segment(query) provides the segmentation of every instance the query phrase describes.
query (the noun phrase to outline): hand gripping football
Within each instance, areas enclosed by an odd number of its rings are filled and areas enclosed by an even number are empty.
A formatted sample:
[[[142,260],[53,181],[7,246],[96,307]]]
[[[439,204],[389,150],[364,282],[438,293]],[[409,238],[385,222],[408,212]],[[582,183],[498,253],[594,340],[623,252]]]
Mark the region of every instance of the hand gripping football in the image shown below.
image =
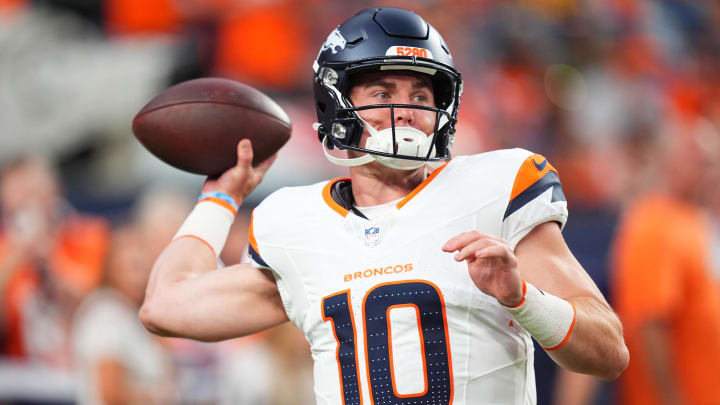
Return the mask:
[[[237,143],[246,137],[251,140],[254,155],[253,166],[257,165],[279,150],[289,139],[291,131],[291,122],[284,110],[265,94],[247,85],[230,80],[218,78],[201,78],[180,83],[163,91],[138,112],[133,121],[133,131],[138,140],[153,154],[165,162],[181,170],[211,176],[219,175],[237,163]]]

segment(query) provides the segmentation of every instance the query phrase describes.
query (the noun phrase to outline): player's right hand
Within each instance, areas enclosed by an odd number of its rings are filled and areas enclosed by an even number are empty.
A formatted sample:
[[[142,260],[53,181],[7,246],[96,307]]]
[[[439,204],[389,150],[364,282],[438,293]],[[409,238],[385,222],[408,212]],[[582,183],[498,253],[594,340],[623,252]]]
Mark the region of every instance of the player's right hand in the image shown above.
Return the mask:
[[[261,181],[267,171],[275,160],[277,156],[277,153],[261,163],[256,167],[252,167],[253,153],[252,146],[249,139],[242,139],[237,146],[237,164],[216,178],[208,178],[205,182],[202,189],[202,193],[214,191],[222,192],[228,194],[239,201],[244,200],[255,188]]]

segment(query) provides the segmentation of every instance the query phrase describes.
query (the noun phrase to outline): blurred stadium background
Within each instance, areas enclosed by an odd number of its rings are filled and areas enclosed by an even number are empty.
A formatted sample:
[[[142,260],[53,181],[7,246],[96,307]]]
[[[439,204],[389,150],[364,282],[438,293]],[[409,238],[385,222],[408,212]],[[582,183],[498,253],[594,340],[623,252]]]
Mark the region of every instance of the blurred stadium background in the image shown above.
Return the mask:
[[[414,9],[441,32],[452,51],[465,82],[454,154],[470,154],[498,148],[521,147],[546,155],[560,173],[571,216],[564,233],[570,247],[606,295],[612,297],[610,255],[615,228],[627,202],[660,175],[647,149],[662,132],[701,133],[704,139],[717,139],[720,122],[720,3],[712,1],[648,0],[429,0],[407,1],[253,0],[0,0],[0,167],[9,167],[21,157],[45,158],[59,181],[62,210],[101,223],[91,242],[99,256],[112,247],[118,229],[131,229],[147,264],[178,227],[204,179],[174,170],[147,153],[131,135],[132,116],[157,93],[177,82],[204,76],[221,76],[250,84],[270,95],[290,114],[294,135],[259,188],[246,203],[248,209],[280,186],[307,184],[342,175],[345,171],[326,162],[311,126],[315,119],[311,90],[311,64],[327,34],[342,20],[368,6],[389,5]],[[70,299],[45,293],[34,313],[23,300],[38,292],[19,293],[9,277],[0,277],[4,318],[0,314],[0,403],[75,404],[80,366],[72,349],[78,304],[102,282],[106,259],[82,268],[93,276],[69,276],[70,270],[44,270],[39,273],[62,281],[34,281],[28,291],[43,290],[47,284],[83,284]],[[168,355],[173,395],[161,393],[155,403],[208,404],[312,404],[312,377],[304,339],[288,327],[256,337],[212,345],[169,339],[161,342]],[[555,367],[538,350],[537,379],[539,404],[557,403],[568,389],[556,386]],[[583,404],[617,404],[614,384],[591,384]],[[246,224],[239,220],[224,258],[229,263],[240,259]],[[718,183],[706,185],[708,206],[720,217]],[[11,254],[0,245],[0,263]],[[27,198],[41,198],[43,190],[33,190]],[[8,230],[8,216],[3,216],[3,230]],[[719,144],[709,140],[710,154]]]

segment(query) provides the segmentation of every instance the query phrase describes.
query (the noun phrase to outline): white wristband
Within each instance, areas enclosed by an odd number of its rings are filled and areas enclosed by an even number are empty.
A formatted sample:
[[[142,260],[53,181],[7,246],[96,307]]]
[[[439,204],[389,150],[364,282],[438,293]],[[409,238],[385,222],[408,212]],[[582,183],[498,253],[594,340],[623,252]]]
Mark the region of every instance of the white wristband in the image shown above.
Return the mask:
[[[178,231],[173,239],[177,239],[183,237],[192,237],[197,239],[204,243],[212,250],[216,257],[220,255],[226,242],[230,229],[235,218],[235,213],[228,207],[212,199],[206,199],[199,201]]]
[[[523,328],[547,351],[555,350],[563,346],[568,340],[572,332],[575,321],[575,310],[571,303],[563,299],[542,291],[531,284],[523,281],[523,291],[524,295],[522,301],[515,307],[503,306]]]

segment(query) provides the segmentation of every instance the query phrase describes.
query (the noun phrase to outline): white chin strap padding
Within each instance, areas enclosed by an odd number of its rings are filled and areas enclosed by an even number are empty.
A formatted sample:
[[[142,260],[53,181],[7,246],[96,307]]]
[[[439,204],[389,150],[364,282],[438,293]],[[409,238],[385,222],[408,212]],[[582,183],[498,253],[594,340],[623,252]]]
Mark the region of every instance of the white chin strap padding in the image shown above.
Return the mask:
[[[432,146],[432,137],[417,129],[407,126],[395,126],[395,142],[397,146],[397,154],[408,156],[421,157],[425,157]],[[359,118],[370,135],[366,142],[366,149],[392,154],[394,152],[393,137],[393,129],[391,127],[378,131],[358,115]],[[391,157],[373,155],[373,158],[381,164],[385,166],[397,169],[410,170],[424,166],[427,162],[418,160],[413,160]],[[430,154],[433,156],[434,152]]]
[[[432,138],[427,136],[424,132],[414,128],[405,126],[395,127],[395,143],[397,146],[397,154],[401,155],[417,157],[422,157],[426,156],[430,148]],[[393,153],[394,148],[393,143],[392,128],[388,128],[371,134],[366,143],[366,148],[372,150],[387,153]],[[392,168],[401,169],[414,169],[423,166],[427,162],[392,157],[380,156],[373,156],[375,160],[384,165]]]
[[[365,164],[374,161],[374,156],[367,154],[360,157],[354,158],[341,158],[333,156],[329,153],[326,147],[326,138],[324,138],[322,142],[322,147],[326,158],[331,162],[338,165],[345,166],[357,166]]]
[[[395,139],[397,146],[397,153],[402,155],[420,157],[427,156],[428,152],[432,145],[432,137],[417,129],[405,126],[395,127]],[[368,154],[355,158],[341,158],[333,156],[328,152],[326,145],[326,137],[321,144],[326,158],[331,162],[343,166],[357,166],[376,161],[385,166],[396,169],[411,170],[424,166],[428,162],[419,160],[413,160]],[[361,118],[370,135],[364,148],[390,154],[394,151],[393,142],[392,127],[378,131]],[[319,124],[314,124],[313,128],[317,131]]]

